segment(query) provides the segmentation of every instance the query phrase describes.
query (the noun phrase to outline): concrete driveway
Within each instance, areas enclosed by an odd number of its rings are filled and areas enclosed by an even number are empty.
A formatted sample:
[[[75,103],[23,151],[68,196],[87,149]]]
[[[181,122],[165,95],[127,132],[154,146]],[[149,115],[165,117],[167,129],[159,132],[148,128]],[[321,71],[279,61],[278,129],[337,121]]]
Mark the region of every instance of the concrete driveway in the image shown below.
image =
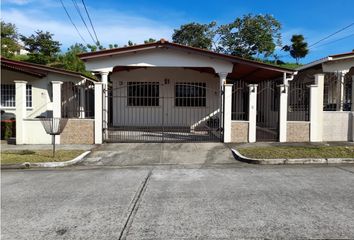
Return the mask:
[[[172,239],[354,239],[354,166],[284,166],[230,165],[207,166],[201,167],[171,165],[167,166],[123,168],[114,167],[95,169],[91,168],[51,170],[12,170],[2,171],[1,182],[1,239],[24,239],[28,240],[53,239]]]
[[[156,165],[159,164],[193,164],[197,165],[210,164],[242,164],[234,159],[230,149],[222,143],[111,143],[109,144],[105,144],[93,150],[93,151],[80,165],[93,166],[101,165],[110,166]]]

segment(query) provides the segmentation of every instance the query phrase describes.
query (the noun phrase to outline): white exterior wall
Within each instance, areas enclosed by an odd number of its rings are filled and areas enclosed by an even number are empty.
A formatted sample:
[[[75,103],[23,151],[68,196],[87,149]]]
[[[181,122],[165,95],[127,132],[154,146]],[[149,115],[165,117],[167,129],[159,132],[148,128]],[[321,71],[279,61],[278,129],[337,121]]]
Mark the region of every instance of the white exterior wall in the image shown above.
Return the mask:
[[[202,73],[192,70],[180,68],[147,68],[113,73],[110,78],[113,83],[113,125],[118,126],[161,126],[163,116],[164,120],[164,126],[197,126],[206,122],[210,116],[219,116],[220,104],[219,85],[219,77],[208,73]],[[160,82],[160,87],[159,92],[160,98],[160,102],[159,106],[149,106],[145,107],[133,106],[127,106],[127,97],[121,98],[116,96],[127,96],[127,82],[135,82]],[[206,107],[175,107],[175,84],[179,82],[182,83],[188,83],[192,82],[199,83],[205,82],[207,87],[206,96]],[[167,79],[169,84],[165,83]]]
[[[26,132],[25,137],[25,144],[51,144],[52,142],[52,137],[48,134],[45,131],[40,120],[38,119],[27,119],[23,121],[24,125],[24,128]]]
[[[155,48],[143,51],[132,52],[118,55],[113,55],[109,57],[105,57],[92,59],[86,59],[85,64],[88,70],[100,72],[111,72],[115,66],[145,66],[149,67],[153,66],[158,67],[210,67],[214,69],[218,74],[220,72],[225,73],[232,72],[233,64],[228,61],[212,58],[196,53],[191,53],[187,51],[182,51],[173,49],[161,48]]]
[[[51,81],[57,81],[70,82],[68,81],[77,82],[81,80],[81,79],[74,77],[58,74],[53,73],[49,73],[46,77],[40,78],[34,77],[27,74],[11,71],[6,69],[2,69],[1,74],[1,84],[14,84],[14,80],[22,80],[27,81],[27,85],[32,85],[32,107],[27,108],[27,117],[25,118],[32,119],[38,116],[51,116],[53,108],[52,103],[51,94],[52,96],[52,88]],[[16,114],[16,107],[1,107],[1,110],[7,112]],[[45,115],[48,113],[50,115]]]
[[[352,139],[352,130],[353,128],[352,123],[353,125],[352,116],[352,112],[327,111],[323,111],[323,141],[351,141]]]

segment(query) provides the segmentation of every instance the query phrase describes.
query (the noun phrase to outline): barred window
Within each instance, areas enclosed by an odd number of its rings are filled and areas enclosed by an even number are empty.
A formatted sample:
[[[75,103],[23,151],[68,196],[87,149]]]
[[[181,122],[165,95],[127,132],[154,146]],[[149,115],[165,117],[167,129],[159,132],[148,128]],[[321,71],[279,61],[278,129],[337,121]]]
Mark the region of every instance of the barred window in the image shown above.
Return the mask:
[[[175,86],[175,106],[180,107],[205,107],[206,105],[206,83],[177,83]]]
[[[32,107],[32,86],[30,85],[26,85],[26,107]]]
[[[128,89],[127,87],[128,95],[128,103],[127,101],[128,106],[159,106],[159,83],[157,82],[128,82]]]
[[[16,107],[15,98],[15,85],[13,84],[2,84],[1,87],[1,107]],[[26,107],[32,107],[32,86],[30,85],[26,85]]]

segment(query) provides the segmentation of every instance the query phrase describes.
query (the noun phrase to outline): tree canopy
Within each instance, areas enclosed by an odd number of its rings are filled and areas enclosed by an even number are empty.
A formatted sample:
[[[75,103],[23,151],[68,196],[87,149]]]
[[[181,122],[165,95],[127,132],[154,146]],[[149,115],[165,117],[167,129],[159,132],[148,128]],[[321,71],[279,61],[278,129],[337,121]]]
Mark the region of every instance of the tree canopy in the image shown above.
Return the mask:
[[[285,51],[288,51],[293,58],[295,59],[297,64],[298,64],[300,59],[305,57],[308,53],[309,51],[307,41],[306,43],[303,35],[293,35],[291,39],[291,45],[287,45],[283,47],[284,52]]]
[[[18,52],[21,48],[21,47],[18,42],[19,38],[18,30],[17,29],[15,25],[15,24],[10,23],[6,23],[3,21],[1,21],[1,54],[5,57],[6,57],[10,58],[14,56],[16,52]]]
[[[173,42],[188,46],[206,49],[212,49],[213,41],[215,34],[215,30],[216,22],[212,22],[208,24],[201,24],[193,22],[181,26],[179,29],[175,29],[173,34],[172,37]]]
[[[28,61],[35,63],[42,64],[47,64],[52,63],[56,61],[59,53],[60,53],[60,48],[61,44],[57,41],[53,40],[54,35],[49,32],[38,31],[34,32],[36,33],[28,37],[21,35],[20,39],[24,43],[25,49],[29,52],[28,57],[29,55]]]
[[[249,14],[244,16],[241,18],[237,18],[234,22],[220,26],[218,30],[219,38],[220,38],[217,50],[224,53],[243,57],[247,58],[251,58],[256,55],[258,58],[260,54],[267,57],[273,54],[276,47],[281,45],[281,32],[280,34],[281,24],[272,16],[267,14],[265,15],[253,15]]]

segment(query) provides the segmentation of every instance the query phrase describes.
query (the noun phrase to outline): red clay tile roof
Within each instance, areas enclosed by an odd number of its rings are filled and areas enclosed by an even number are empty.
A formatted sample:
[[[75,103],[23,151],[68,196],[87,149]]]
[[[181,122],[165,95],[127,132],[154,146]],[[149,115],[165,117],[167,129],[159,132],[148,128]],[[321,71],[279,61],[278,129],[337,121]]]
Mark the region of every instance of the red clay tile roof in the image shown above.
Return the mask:
[[[12,60],[2,57],[0,57],[1,65],[1,67],[3,67],[17,71],[18,71],[29,74],[35,76],[42,77],[46,76],[49,72],[61,74],[71,76],[83,78],[88,78],[92,80],[96,79],[85,76],[80,73],[52,67],[50,67],[38,64],[31,63],[20,61]]]

